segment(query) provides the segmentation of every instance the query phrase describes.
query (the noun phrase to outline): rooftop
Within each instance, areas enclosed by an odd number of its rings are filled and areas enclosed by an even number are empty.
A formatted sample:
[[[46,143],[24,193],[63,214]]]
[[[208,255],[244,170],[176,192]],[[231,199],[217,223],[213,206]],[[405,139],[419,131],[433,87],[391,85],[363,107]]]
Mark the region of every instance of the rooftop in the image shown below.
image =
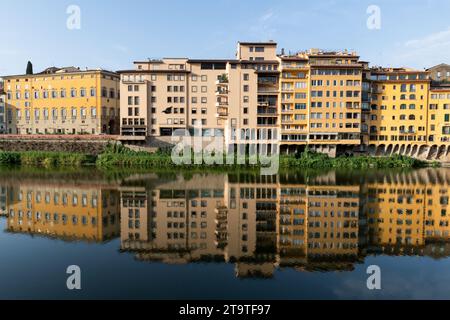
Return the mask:
[[[372,73],[428,73],[427,71],[421,70],[417,70],[409,68],[402,67],[398,68],[386,67],[375,66],[370,69]]]
[[[253,45],[257,46],[258,45],[273,46],[277,46],[277,43],[275,41],[271,40],[264,42],[238,42],[239,45]]]
[[[431,67],[425,70],[428,71],[432,71],[439,68],[446,68],[450,69],[450,65],[449,65],[445,63],[440,63],[442,64],[439,64],[435,66]]]
[[[117,74],[115,72],[99,68],[95,69],[87,69],[89,68],[84,69],[84,70],[78,67],[74,67],[73,66],[69,67],[61,67],[63,68],[55,67],[51,67],[47,68],[41,72],[32,74],[12,75],[4,76],[2,77],[6,79],[15,78],[26,78],[37,77],[47,75],[55,75],[68,74],[87,73],[100,72],[104,73],[108,73],[112,75],[113,75]]]

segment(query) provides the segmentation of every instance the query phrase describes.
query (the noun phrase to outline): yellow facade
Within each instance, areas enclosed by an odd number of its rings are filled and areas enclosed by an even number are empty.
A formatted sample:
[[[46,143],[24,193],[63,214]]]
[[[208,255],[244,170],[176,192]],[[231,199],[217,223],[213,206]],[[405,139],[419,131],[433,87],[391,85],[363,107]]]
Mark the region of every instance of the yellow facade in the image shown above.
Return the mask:
[[[428,96],[430,88],[430,81],[426,72],[411,72],[403,70],[396,71],[392,70],[387,72],[372,73],[372,76],[377,78],[373,83],[373,90],[372,105],[370,117],[370,143],[381,144],[394,144],[398,146],[413,144],[423,145],[427,143],[427,116]]]
[[[114,73],[99,70],[81,71],[72,67],[65,69],[48,69],[41,74],[13,76],[5,77],[6,106],[10,111],[8,119],[8,133],[15,134],[119,134],[119,77]]]
[[[324,52],[311,50],[307,53],[300,53],[296,56],[280,56],[282,74],[280,86],[281,94],[281,126],[283,144],[341,145],[361,145],[361,108],[362,86],[362,71],[363,65],[359,62],[359,58],[355,53],[335,52]]]
[[[429,103],[428,128],[429,136],[429,144],[435,144],[442,147],[443,144],[448,146],[450,142],[450,88],[448,85],[447,87],[437,88],[432,88],[430,92]]]
[[[310,93],[309,91],[310,85],[309,80],[310,76],[306,58],[297,57],[299,58],[289,58],[282,59],[282,76],[280,80],[281,100],[281,119],[282,139],[283,143],[290,144],[306,144],[308,140],[309,128],[308,124],[309,100]]]

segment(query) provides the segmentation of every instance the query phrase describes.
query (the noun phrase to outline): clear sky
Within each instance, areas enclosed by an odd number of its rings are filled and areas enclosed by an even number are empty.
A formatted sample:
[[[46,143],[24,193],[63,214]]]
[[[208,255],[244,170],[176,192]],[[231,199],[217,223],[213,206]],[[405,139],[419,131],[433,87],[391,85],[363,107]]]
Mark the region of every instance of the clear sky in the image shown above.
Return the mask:
[[[25,73],[27,60],[33,61],[35,73],[49,66],[73,66],[118,70],[132,67],[132,61],[139,59],[169,57],[210,58],[234,58],[236,41],[264,41],[272,39],[279,43],[279,47],[294,52],[310,48],[339,49],[347,48],[358,52],[364,60],[370,61],[372,65],[395,66],[406,66],[420,69],[444,62],[450,63],[450,0],[317,0],[313,1],[299,0],[35,0],[0,0],[1,15],[0,22],[0,75]],[[78,5],[81,10],[81,30],[70,30],[65,26],[69,16],[66,12],[69,5]],[[381,28],[373,30],[367,27],[369,5],[377,5],[381,11]]]

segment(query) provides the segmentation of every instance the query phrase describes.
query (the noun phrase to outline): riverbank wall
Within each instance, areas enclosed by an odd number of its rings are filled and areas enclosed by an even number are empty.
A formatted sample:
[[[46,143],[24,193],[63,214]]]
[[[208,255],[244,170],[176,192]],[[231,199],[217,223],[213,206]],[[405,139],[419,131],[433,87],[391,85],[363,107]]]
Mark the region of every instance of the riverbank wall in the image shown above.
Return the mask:
[[[48,152],[80,153],[97,156],[105,151],[108,145],[113,144],[120,144],[120,139],[116,136],[44,136],[35,135],[25,136],[0,135],[0,151],[13,152],[39,151]]]

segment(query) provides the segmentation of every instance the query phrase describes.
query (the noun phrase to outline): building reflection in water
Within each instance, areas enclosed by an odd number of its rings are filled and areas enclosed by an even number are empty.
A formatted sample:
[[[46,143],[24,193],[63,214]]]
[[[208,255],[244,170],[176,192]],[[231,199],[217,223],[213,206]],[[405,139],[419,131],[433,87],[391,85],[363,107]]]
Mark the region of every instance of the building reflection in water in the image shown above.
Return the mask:
[[[6,209],[3,213],[7,215],[7,231],[11,233],[17,233],[35,236],[42,236],[69,241],[104,242],[118,237],[120,233],[120,195],[118,190],[109,189],[105,186],[97,186],[93,184],[84,184],[70,185],[61,183],[37,181],[20,184],[13,184],[5,187],[5,205]]]
[[[172,264],[203,263],[234,263],[237,277],[272,277],[277,268],[293,268],[302,271],[350,271],[368,255],[412,255],[442,258],[450,255],[449,196],[450,170],[425,169],[404,173],[377,173],[354,177],[332,173],[307,178],[290,174],[269,177],[243,174],[194,175],[187,180],[180,176],[166,181],[155,175],[129,177],[112,185],[108,183],[70,184],[42,182],[13,183],[1,186],[0,204],[7,217],[7,231],[12,232],[53,237],[58,239],[103,242],[120,236],[121,251],[133,254],[137,260]]]

